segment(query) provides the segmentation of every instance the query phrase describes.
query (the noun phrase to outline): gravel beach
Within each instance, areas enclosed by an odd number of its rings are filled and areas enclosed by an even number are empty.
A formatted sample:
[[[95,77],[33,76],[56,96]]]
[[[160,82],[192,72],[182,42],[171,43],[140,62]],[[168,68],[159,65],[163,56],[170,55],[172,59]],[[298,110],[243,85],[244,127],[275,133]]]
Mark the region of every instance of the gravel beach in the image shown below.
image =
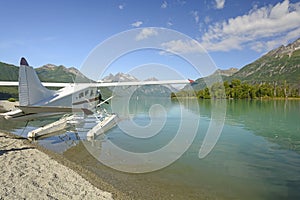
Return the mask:
[[[108,200],[113,199],[111,193],[103,191],[93,185],[69,167],[67,167],[59,162],[50,155],[38,149],[39,147],[33,145],[26,139],[18,137],[8,133],[0,132],[0,184],[0,199],[103,199]]]
[[[14,107],[19,105],[19,102],[10,102],[6,100],[0,100],[0,113],[6,112],[16,109],[16,108]]]

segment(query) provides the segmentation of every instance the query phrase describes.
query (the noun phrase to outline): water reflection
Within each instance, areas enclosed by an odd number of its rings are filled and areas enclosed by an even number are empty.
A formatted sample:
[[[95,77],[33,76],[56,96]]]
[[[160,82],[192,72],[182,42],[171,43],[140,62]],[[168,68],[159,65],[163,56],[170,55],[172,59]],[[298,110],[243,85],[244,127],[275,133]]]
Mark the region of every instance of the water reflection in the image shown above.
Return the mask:
[[[226,123],[233,126],[240,126],[252,131],[254,134],[265,137],[268,140],[274,143],[279,144],[281,148],[297,151],[299,154],[300,152],[300,101],[296,100],[227,100]],[[211,117],[212,103],[219,103],[209,100],[199,100],[198,105],[200,108],[200,116],[209,118]],[[180,101],[185,107],[193,112],[195,112],[194,106],[197,105],[184,101]]]
[[[258,100],[229,100],[226,104],[226,124],[234,126],[240,126],[252,131],[257,135],[262,136],[268,140],[279,145],[279,148],[283,148],[295,151],[299,153],[300,149],[300,101],[294,100],[262,100],[264,101]],[[200,116],[200,117],[210,119],[212,115],[212,106],[217,107],[211,104],[221,104],[217,101],[188,99],[172,100],[165,98],[157,97],[159,98],[149,98],[131,99],[129,106],[125,106],[122,99],[116,99],[113,103],[113,110],[111,106],[106,106],[106,110],[118,113],[119,117],[124,120],[131,118],[137,124],[143,126],[147,125],[152,120],[149,116],[149,111],[154,104],[161,104],[169,115],[169,117],[174,117],[173,113],[177,112],[176,107],[182,105],[193,113]],[[27,122],[9,121],[2,119],[0,122],[0,130],[9,131],[26,136],[27,132],[33,129],[55,121],[58,118],[51,118],[49,119],[39,120],[30,122],[27,125]],[[155,109],[154,117],[159,118],[162,114],[159,109]],[[166,141],[170,139],[171,138],[167,138]]]

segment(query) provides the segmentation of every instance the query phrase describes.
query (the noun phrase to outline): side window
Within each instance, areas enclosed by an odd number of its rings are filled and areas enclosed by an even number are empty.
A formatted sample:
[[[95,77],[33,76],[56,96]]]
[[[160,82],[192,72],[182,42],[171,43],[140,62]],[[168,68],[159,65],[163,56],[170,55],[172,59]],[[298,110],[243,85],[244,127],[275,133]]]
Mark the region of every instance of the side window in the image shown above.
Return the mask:
[[[95,91],[91,90],[90,95],[91,97],[94,96],[94,92]]]
[[[89,92],[89,90],[86,90],[85,92],[85,96],[88,96]]]
[[[82,92],[80,93],[79,94],[79,98],[80,98],[84,97],[84,93]]]

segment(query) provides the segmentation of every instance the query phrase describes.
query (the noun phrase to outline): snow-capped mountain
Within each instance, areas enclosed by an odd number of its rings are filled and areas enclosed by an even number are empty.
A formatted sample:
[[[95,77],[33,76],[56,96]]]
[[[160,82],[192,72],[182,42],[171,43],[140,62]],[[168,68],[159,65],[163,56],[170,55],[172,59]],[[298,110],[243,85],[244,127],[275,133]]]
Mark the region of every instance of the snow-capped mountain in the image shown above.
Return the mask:
[[[114,74],[116,75],[110,74],[102,79],[103,82],[128,82],[139,81],[138,79],[133,76],[132,75],[119,72],[120,73]]]
[[[137,86],[129,87],[128,86],[124,87],[112,88],[116,94],[121,95],[121,96],[126,95],[133,94],[133,96],[146,96],[151,97],[149,96],[169,97],[171,93],[171,92],[175,92],[179,91],[170,85],[145,85],[147,86],[135,87]],[[114,75],[110,74],[102,79],[101,81],[106,82],[133,82],[140,81],[140,80],[133,76],[129,74],[122,73],[118,73]],[[147,79],[143,81],[155,81],[159,80],[154,77]]]

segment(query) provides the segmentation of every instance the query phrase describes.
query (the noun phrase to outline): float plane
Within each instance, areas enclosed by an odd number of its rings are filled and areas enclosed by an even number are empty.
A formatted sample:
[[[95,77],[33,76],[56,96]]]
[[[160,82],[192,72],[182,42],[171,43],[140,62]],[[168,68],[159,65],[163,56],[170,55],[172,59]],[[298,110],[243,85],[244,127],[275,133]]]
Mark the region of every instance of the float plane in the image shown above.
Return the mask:
[[[98,92],[98,88],[103,87],[132,86],[154,85],[169,84],[192,84],[193,80],[175,80],[153,81],[123,82],[106,82],[84,83],[42,83],[39,79],[34,69],[28,65],[28,63],[25,58],[21,58],[19,70],[19,78],[18,82],[0,81],[0,86],[18,86],[19,94],[19,105],[15,110],[0,114],[0,118],[3,118],[7,120],[17,120],[28,121],[56,115],[61,115],[67,113],[83,113],[86,115],[93,115],[95,107],[91,107],[91,102],[99,102],[98,106],[106,102],[111,99],[103,100],[100,93]],[[48,87],[63,87],[56,91],[45,88]]]

